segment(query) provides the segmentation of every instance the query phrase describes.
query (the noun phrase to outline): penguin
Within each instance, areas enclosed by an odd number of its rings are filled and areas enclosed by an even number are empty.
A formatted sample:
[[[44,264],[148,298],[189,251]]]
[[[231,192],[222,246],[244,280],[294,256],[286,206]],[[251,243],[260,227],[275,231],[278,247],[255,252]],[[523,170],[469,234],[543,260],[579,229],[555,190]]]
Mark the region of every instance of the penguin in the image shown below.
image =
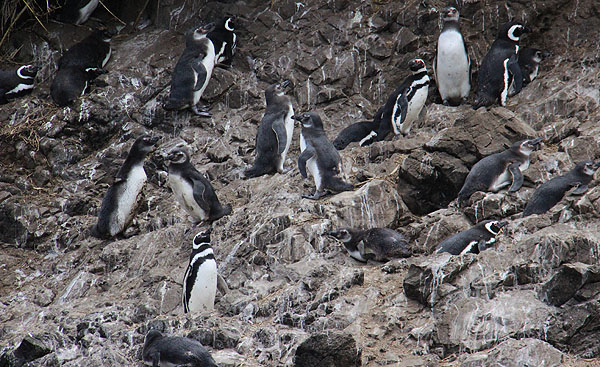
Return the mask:
[[[348,228],[343,228],[329,232],[328,235],[332,236],[341,241],[351,257],[361,262],[367,262],[369,259],[382,262],[387,261],[393,258],[402,258],[411,256],[412,252],[407,239],[399,233],[391,229],[385,228],[375,228],[364,230]]]
[[[7,71],[0,70],[0,104],[4,104],[8,103],[8,100],[17,97],[21,96],[31,91],[34,86],[34,79],[40,67],[33,65],[23,65],[15,70]]]
[[[367,120],[365,121],[361,121],[350,125],[343,129],[338,135],[333,142],[334,147],[338,150],[342,150],[346,148],[350,143],[357,142],[361,145],[366,140],[376,136],[376,132],[378,127],[375,121],[371,120]]]
[[[79,25],[87,21],[99,4],[99,0],[67,0],[65,4],[60,8],[60,12],[57,17],[57,20],[61,22]]]
[[[269,86],[265,91],[266,103],[267,107],[258,130],[256,140],[256,156],[253,167],[245,172],[245,177],[256,177],[272,172],[276,170],[280,173],[284,173],[284,162],[292,140],[294,127],[294,121],[292,117],[294,114],[293,106],[289,97],[285,95],[285,88],[291,83],[287,80],[280,83],[276,83]]]
[[[211,227],[196,234],[193,240],[193,248],[188,267],[185,272],[183,283],[182,301],[184,309],[184,313],[193,312],[191,313],[213,310],[217,286],[217,267],[212,247],[210,242]]]
[[[112,53],[110,44],[111,34],[105,30],[97,30],[65,52],[58,63],[58,71],[51,85],[51,95],[56,104],[60,106],[66,106],[70,104],[87,91],[91,82],[100,75],[108,72],[104,68],[108,62]]]
[[[499,100],[501,106],[505,106],[511,82],[514,82],[515,93],[518,93],[522,88],[522,73],[518,63],[517,53],[519,49],[519,41],[521,36],[525,33],[530,32],[530,29],[519,23],[513,22],[509,22],[500,27],[496,40],[492,44],[488,52],[482,61],[478,77],[478,88],[473,109],[477,109],[483,106],[490,106]]]
[[[170,162],[168,168],[168,184],[179,202],[188,213],[193,217],[195,221],[205,221],[212,222],[222,217],[231,213],[232,209],[231,205],[222,205],[218,199],[213,187],[210,182],[205,176],[195,169],[191,163],[187,151],[178,147],[167,156]]]
[[[230,66],[232,61],[236,46],[236,34],[234,33],[235,29],[235,16],[228,16],[221,19],[221,21],[217,23],[214,29],[207,34],[207,36],[213,43],[215,51],[215,64],[220,65]]]
[[[501,232],[502,228],[506,226],[509,222],[494,220],[485,220],[467,230],[454,235],[441,242],[437,247],[435,253],[441,253],[446,252],[455,255],[462,255],[468,253],[473,253],[477,254],[491,247],[496,241],[496,236]]]
[[[412,74],[404,80],[402,84],[392,93],[383,107],[375,114],[374,123],[378,128],[370,133],[371,137],[361,141],[361,146],[365,146],[377,141],[383,141],[391,130],[397,135],[401,134],[406,136],[410,131],[412,125],[418,118],[427,98],[430,81],[425,63],[422,59],[412,59],[408,65]]]
[[[195,367],[217,367],[217,365],[207,349],[199,342],[193,339],[184,337],[170,337],[164,336],[159,330],[153,329],[146,334],[144,344],[142,351],[142,357],[144,364],[154,367],[186,366]]]
[[[540,138],[517,141],[508,149],[502,152],[496,153],[486,157],[477,162],[471,169],[466,178],[465,182],[458,195],[459,203],[465,203],[475,191],[491,191],[496,192],[510,184],[509,192],[515,192],[522,186],[524,178],[522,174],[529,166],[529,159],[530,155],[543,140]]]
[[[522,75],[523,79],[523,87],[527,86],[530,83],[536,78],[539,70],[539,66],[543,59],[551,55],[549,52],[540,50],[535,48],[520,47],[517,55],[518,57],[518,63],[521,70]],[[509,96],[514,96],[516,93],[514,83],[512,83],[511,88],[509,92]]]
[[[311,112],[292,116],[292,118],[298,121],[302,124],[302,128],[300,136],[300,143],[301,153],[298,159],[298,167],[303,178],[307,178],[307,168],[314,180],[316,188],[314,195],[305,194],[301,196],[308,199],[317,200],[327,194],[327,190],[332,190],[336,192],[353,190],[353,185],[347,183],[335,176],[342,171],[341,157],[333,145],[328,139],[324,131],[322,120],[317,113]]]
[[[143,135],[137,139],[132,146],[123,164],[118,172],[114,182],[105,195],[98,216],[98,221],[94,228],[93,233],[96,237],[103,238],[113,237],[124,232],[131,222],[134,216],[142,189],[147,179],[144,167],[144,161],[146,156],[153,148],[155,144],[161,138],[157,136]]]
[[[171,87],[170,93],[167,100],[163,105],[164,110],[179,110],[190,108],[194,114],[203,117],[211,117],[211,114],[203,108],[199,111],[197,106],[211,77],[215,63],[215,47],[207,35],[214,27],[212,23],[196,29],[186,37],[186,46],[175,67],[172,74]]]
[[[455,7],[449,6],[444,9],[444,24],[437,43],[437,50],[433,65],[437,87],[444,105],[457,105],[465,101],[469,94],[471,87],[471,64],[465,41],[460,31],[459,24],[459,12]]]
[[[588,188],[588,184],[592,181],[593,176],[600,166],[600,160],[598,161],[586,161],[578,163],[573,169],[563,176],[556,177],[544,183],[537,188],[525,208],[523,214],[523,218],[533,214],[542,214],[549,210],[559,202],[570,189],[576,188],[570,193],[576,195],[584,194]]]

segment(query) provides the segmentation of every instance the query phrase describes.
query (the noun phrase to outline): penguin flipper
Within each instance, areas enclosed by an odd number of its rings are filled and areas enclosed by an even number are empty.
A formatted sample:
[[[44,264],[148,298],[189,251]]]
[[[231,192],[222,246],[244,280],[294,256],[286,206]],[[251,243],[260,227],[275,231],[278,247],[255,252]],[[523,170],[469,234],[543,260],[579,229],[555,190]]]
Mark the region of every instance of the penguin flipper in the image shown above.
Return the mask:
[[[574,195],[579,195],[583,194],[587,191],[588,187],[589,186],[581,183],[581,182],[577,182],[573,184],[573,187],[577,187],[569,194]]]
[[[405,122],[408,108],[408,101],[407,96],[410,92],[409,88],[407,88],[399,95],[396,101],[396,105],[394,109],[394,113],[392,117],[392,121],[396,123],[398,117],[400,118],[398,126],[400,127],[400,131],[405,135],[404,122]]]
[[[192,68],[197,74],[197,75],[195,83],[193,90],[196,91],[200,90],[204,84],[207,77],[207,72],[204,66],[201,61],[201,57],[198,61],[199,62],[195,62],[192,64]]]
[[[280,156],[284,152],[287,144],[287,132],[285,126],[285,118],[287,111],[282,111],[273,117],[274,120],[271,127],[274,132],[276,136],[277,142],[277,152]]]
[[[218,274],[217,275],[217,289],[224,295],[229,292],[229,288],[225,280],[222,275]]]
[[[307,178],[308,177],[306,169],[306,164],[308,160],[314,156],[316,152],[314,148],[311,146],[307,146],[305,150],[301,153],[298,159],[298,167],[303,178]]]
[[[508,191],[511,192],[515,192],[519,190],[523,183],[524,179],[523,175],[519,168],[520,164],[519,162],[516,162],[511,164],[508,168],[508,169],[512,176],[512,184],[509,189]]]
[[[210,206],[208,198],[205,197],[207,193],[206,186],[205,188],[205,183],[198,179],[192,178],[193,184],[193,193],[194,199],[201,209],[207,212],[210,210]]]

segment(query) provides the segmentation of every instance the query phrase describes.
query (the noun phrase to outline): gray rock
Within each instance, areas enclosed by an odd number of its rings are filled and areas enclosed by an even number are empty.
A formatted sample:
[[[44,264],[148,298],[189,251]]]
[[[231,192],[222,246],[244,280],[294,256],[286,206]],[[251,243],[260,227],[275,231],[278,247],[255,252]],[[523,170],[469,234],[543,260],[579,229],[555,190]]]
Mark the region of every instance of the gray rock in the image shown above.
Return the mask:
[[[298,346],[294,359],[294,367],[313,367],[317,366],[330,367],[338,367],[361,366],[361,352],[357,349],[356,342],[352,336],[344,333],[333,332],[329,333],[314,334],[307,339]]]
[[[504,366],[542,366],[555,367],[564,366],[565,355],[551,345],[543,341],[532,338],[525,338],[518,340],[509,338],[490,350],[480,352],[460,358],[460,367],[467,367]]]

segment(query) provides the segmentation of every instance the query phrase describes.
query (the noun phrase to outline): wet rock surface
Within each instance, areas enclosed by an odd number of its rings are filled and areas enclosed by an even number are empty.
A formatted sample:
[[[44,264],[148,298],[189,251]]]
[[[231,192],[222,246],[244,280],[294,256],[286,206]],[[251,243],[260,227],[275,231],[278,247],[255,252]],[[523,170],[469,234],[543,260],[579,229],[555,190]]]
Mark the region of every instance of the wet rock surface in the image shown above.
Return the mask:
[[[109,5],[127,25],[113,39],[108,71],[72,107],[58,108],[49,101],[49,87],[61,52],[88,34],[81,28],[51,22],[20,37],[2,48],[20,61],[42,64],[33,94],[0,106],[0,366],[141,366],[141,348],[148,328],[198,340],[209,349],[220,366],[394,365],[399,366],[595,366],[600,358],[600,277],[598,267],[600,256],[600,191],[593,180],[584,196],[567,196],[547,213],[523,218],[520,214],[536,186],[570,170],[577,161],[600,158],[599,128],[600,109],[597,4],[590,0],[516,2],[462,1],[461,27],[475,64],[481,61],[501,24],[510,18],[524,21],[534,30],[520,44],[550,51],[553,55],[542,63],[538,77],[501,108],[444,107],[432,85],[426,109],[408,137],[396,137],[363,148],[354,143],[341,152],[344,180],[355,185],[355,190],[311,201],[300,196],[315,189],[312,179],[303,180],[296,167],[299,150],[297,127],[285,166],[289,171],[246,180],[241,175],[253,162],[256,130],[264,112],[264,90],[269,83],[290,79],[295,112],[318,111],[330,140],[348,124],[369,118],[408,74],[407,60],[422,56],[430,70],[440,25],[441,1],[231,1],[189,2],[177,0],[144,6],[144,0]],[[195,233],[199,232],[166,185],[166,152],[180,144],[188,145],[194,165],[209,177],[222,203],[231,203],[234,212],[213,223],[212,243],[219,270],[229,285],[229,293],[217,295],[214,312],[184,316],[181,304],[181,285]],[[170,74],[184,45],[183,33],[200,23],[216,20],[226,13],[237,15],[238,46],[231,69],[216,68],[204,95],[214,117],[200,118],[186,111],[166,112],[160,106],[169,93]],[[136,138],[143,133],[162,136],[159,146],[146,160],[147,183],[131,226],[116,240],[99,240],[90,235],[103,197]],[[533,153],[523,186],[518,192],[475,193],[466,207],[457,206],[455,199],[470,168],[483,157],[501,151],[516,140],[535,136],[545,138],[541,149]],[[349,257],[342,245],[325,233],[340,227],[390,227],[410,238],[412,258],[362,264]],[[432,254],[438,242],[485,219],[509,220],[493,247],[477,255]],[[88,24],[122,28],[110,14],[101,12]]]

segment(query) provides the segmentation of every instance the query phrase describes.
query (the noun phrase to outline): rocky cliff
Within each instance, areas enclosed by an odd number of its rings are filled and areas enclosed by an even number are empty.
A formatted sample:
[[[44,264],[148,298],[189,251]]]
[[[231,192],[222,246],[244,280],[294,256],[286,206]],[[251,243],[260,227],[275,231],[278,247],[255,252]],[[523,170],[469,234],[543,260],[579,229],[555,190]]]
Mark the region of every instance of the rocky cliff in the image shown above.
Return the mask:
[[[114,5],[115,16],[134,23],[125,27],[100,8],[95,15],[120,33],[112,40],[113,54],[99,85],[70,108],[56,108],[49,99],[49,87],[60,53],[88,33],[85,29],[53,23],[12,36],[16,60],[42,64],[33,94],[0,107],[0,347],[0,366],[139,366],[144,332],[152,325],[170,334],[194,337],[210,349],[220,366],[381,366],[591,366],[600,364],[600,229],[600,190],[593,182],[585,195],[566,198],[548,213],[522,219],[519,215],[536,186],[571,169],[577,161],[600,158],[599,6],[594,0],[461,1],[461,25],[474,63],[478,65],[502,23],[512,18],[526,22],[533,30],[520,44],[550,51],[537,79],[501,108],[444,107],[432,87],[423,118],[407,138],[399,137],[364,148],[352,145],[341,153],[347,178],[357,189],[314,202],[299,197],[314,187],[297,172],[298,128],[285,166],[294,168],[286,173],[244,180],[241,173],[253,162],[255,133],[264,111],[264,88],[275,81],[292,80],[295,111],[318,111],[332,140],[347,124],[369,118],[408,74],[407,61],[421,56],[431,68],[444,1],[367,1],[345,0],[192,2],[175,0]],[[165,151],[182,142],[190,148],[194,165],[209,175],[221,201],[232,204],[234,213],[213,223],[213,244],[219,268],[231,291],[217,296],[216,311],[192,317],[182,314],[181,284],[196,229],[165,184]],[[184,45],[182,33],[196,25],[215,20],[226,12],[238,16],[238,49],[231,69],[216,69],[204,97],[212,107],[213,119],[202,119],[185,112],[167,113],[159,106],[169,90],[170,73]],[[139,211],[123,239],[103,241],[89,235],[103,197],[134,139],[144,132],[163,137],[158,148],[146,161],[147,182]],[[543,136],[543,148],[533,153],[523,189],[515,193],[474,194],[471,206],[459,208],[453,202],[471,166],[519,138]],[[326,232],[341,226],[394,228],[411,239],[414,257],[384,263],[359,264]],[[493,250],[455,257],[431,252],[442,239],[487,218],[506,218],[510,221]]]

